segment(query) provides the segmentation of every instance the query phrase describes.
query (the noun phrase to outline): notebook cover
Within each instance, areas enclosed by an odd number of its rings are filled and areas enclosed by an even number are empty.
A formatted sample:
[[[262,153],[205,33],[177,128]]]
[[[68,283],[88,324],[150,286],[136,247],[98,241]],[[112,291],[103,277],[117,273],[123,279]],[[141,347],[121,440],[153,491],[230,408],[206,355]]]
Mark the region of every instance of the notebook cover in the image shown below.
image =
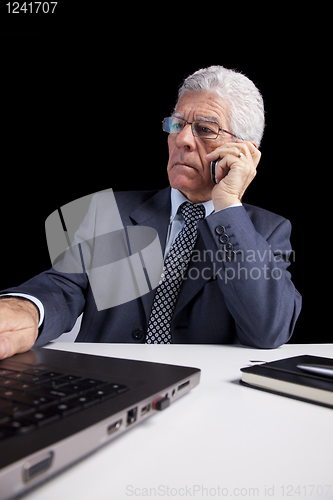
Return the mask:
[[[294,357],[287,358],[259,365],[243,368],[240,370],[243,372],[283,381],[288,383],[310,387],[316,389],[333,392],[333,379],[328,378],[313,374],[307,373],[297,367],[298,364],[324,364],[333,367],[333,359],[329,358],[307,355],[303,355]],[[270,388],[259,387],[254,384],[248,383],[241,380],[240,383],[244,385],[268,392],[285,396],[290,398],[308,402],[322,406],[332,408],[332,405],[306,398],[281,392]],[[297,392],[297,387],[294,388]]]

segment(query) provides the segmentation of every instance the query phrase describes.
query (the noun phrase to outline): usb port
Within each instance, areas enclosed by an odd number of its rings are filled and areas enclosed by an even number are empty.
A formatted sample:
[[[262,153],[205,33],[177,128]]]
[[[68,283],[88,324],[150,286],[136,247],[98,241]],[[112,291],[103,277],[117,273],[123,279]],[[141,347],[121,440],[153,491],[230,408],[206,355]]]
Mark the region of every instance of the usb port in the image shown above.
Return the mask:
[[[147,405],[141,408],[141,415],[143,415],[147,414],[150,410],[150,404],[147,404]]]
[[[134,423],[137,419],[137,412],[138,408],[136,407],[127,412],[127,425],[130,425]]]
[[[108,426],[107,431],[108,434],[112,434],[116,432],[120,427],[122,423],[122,421],[121,419]]]
[[[187,381],[178,386],[178,391],[184,388],[190,384],[190,381]]]

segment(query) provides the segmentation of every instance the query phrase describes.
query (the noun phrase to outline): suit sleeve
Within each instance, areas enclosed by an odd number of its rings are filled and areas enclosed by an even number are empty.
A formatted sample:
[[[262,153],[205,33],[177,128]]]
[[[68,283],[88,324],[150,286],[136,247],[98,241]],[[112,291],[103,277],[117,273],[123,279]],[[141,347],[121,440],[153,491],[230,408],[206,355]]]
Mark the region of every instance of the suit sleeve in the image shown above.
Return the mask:
[[[211,253],[219,282],[219,286],[229,311],[235,321],[237,338],[241,344],[261,348],[275,348],[287,342],[291,337],[296,321],[301,309],[301,297],[293,285],[290,273],[286,270],[290,264],[289,258],[292,251],[290,241],[291,225],[288,220],[266,211],[248,213],[244,206],[240,206],[218,212],[210,216],[202,222],[200,228],[206,247],[213,250]]]
[[[78,317],[82,313],[85,303],[85,293],[87,285],[87,278],[84,273],[78,274],[61,273],[52,268],[40,274],[27,281],[18,287],[9,289],[4,292],[9,294],[14,293],[23,293],[37,298],[43,305],[45,313],[44,321],[39,329],[39,335],[35,345],[40,346],[45,344],[59,337],[62,333],[71,331]]]

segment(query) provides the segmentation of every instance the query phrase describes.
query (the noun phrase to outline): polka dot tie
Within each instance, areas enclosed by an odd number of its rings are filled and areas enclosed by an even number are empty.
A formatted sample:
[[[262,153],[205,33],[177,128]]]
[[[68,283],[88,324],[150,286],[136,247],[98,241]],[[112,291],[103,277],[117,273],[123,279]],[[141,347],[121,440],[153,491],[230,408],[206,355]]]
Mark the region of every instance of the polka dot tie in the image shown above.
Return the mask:
[[[168,344],[172,342],[171,331],[171,321],[179,292],[184,276],[190,260],[191,253],[197,237],[197,224],[205,215],[205,209],[203,205],[194,205],[189,202],[184,202],[180,207],[183,218],[185,222],[184,226],[176,238],[165,260],[161,278],[155,294],[147,331],[146,343],[150,344],[152,343],[157,344],[164,343]]]

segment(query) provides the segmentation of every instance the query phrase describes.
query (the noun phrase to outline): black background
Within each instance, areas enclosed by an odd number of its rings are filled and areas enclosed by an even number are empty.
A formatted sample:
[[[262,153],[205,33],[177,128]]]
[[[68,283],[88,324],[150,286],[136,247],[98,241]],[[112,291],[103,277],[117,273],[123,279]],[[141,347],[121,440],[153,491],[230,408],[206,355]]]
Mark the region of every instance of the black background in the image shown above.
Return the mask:
[[[161,131],[161,121],[173,109],[179,86],[184,78],[199,68],[217,63],[243,72],[258,86],[265,100],[266,128],[261,148],[262,156],[257,176],[244,196],[244,201],[268,209],[290,219],[293,228],[292,237],[295,260],[290,268],[295,285],[303,297],[303,309],[291,342],[314,343],[331,342],[331,335],[325,324],[324,285],[330,271],[325,266],[324,251],[317,225],[322,199],[320,192],[314,188],[314,162],[309,152],[310,132],[313,86],[311,69],[315,63],[311,61],[304,33],[296,33],[288,17],[275,19],[271,8],[265,23],[258,20],[254,12],[248,12],[244,23],[221,10],[218,23],[208,22],[199,10],[191,23],[185,14],[173,13],[169,23],[162,25],[163,13],[155,13],[138,6],[129,18],[118,11],[98,12],[90,7],[69,11],[63,2],[59,2],[56,18],[2,15],[1,106],[2,110],[1,157],[1,262],[0,289],[17,285],[50,266],[44,230],[45,218],[62,205],[82,196],[107,188],[118,190],[155,189],[166,187],[167,135]]]

